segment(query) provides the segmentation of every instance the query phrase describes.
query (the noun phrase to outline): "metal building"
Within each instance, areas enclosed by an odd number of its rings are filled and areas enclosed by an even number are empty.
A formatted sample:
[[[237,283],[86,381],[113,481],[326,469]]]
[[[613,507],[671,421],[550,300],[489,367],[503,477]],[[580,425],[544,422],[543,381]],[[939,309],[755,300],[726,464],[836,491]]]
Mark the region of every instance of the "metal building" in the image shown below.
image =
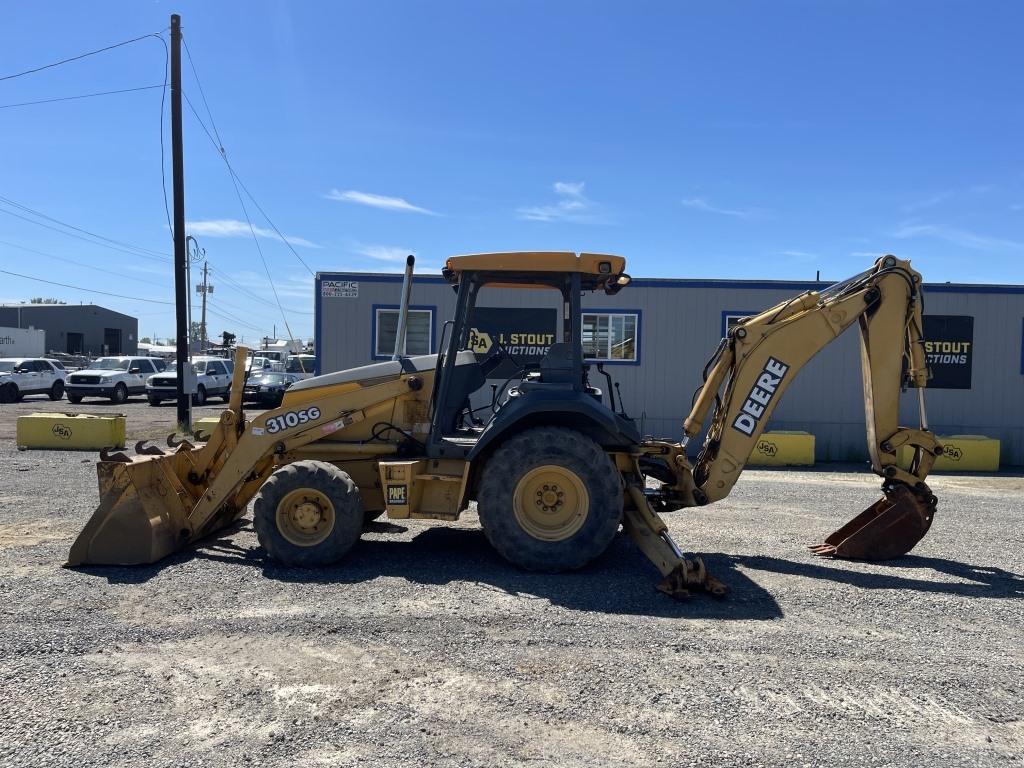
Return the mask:
[[[677,439],[703,368],[732,319],[756,313],[804,291],[825,289],[829,283],[769,281],[658,279],[635,278],[629,287],[612,297],[599,293],[584,295],[584,349],[612,375],[625,408],[649,434]],[[1002,465],[1024,465],[1024,286],[945,284],[925,285],[925,332],[933,377],[926,395],[930,426],[938,435],[979,434],[1002,440]],[[769,430],[803,430],[815,434],[817,461],[858,461],[867,459],[858,331],[852,327],[803,369],[776,408]],[[316,350],[321,374],[388,358],[393,350],[402,275],[324,272],[315,280]],[[560,303],[556,292],[485,288],[477,303],[486,308],[474,320],[476,351],[488,353],[496,336],[522,362],[535,361],[560,325]],[[435,353],[455,305],[455,291],[439,276],[417,276],[414,281],[406,353]],[[916,394],[910,391],[903,397],[901,420],[910,427],[918,424]],[[596,385],[607,391],[606,379],[592,367],[590,375]],[[488,402],[488,391],[476,394],[474,406]]]
[[[49,353],[65,353],[79,355],[137,355],[138,333],[138,319],[97,305],[87,304],[0,304],[0,325],[24,329],[33,328],[45,331],[45,350]]]

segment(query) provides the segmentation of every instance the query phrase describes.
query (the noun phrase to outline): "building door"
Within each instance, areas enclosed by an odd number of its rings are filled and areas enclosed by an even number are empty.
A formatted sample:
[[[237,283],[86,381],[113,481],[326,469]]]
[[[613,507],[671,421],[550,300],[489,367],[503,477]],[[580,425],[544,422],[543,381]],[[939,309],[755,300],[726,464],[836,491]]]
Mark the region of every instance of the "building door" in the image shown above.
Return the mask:
[[[119,355],[122,353],[121,344],[121,329],[104,328],[104,340],[105,354],[110,355]]]
[[[68,332],[66,336],[66,353],[74,355],[80,355],[83,353],[84,345],[84,336],[82,333],[74,332]]]

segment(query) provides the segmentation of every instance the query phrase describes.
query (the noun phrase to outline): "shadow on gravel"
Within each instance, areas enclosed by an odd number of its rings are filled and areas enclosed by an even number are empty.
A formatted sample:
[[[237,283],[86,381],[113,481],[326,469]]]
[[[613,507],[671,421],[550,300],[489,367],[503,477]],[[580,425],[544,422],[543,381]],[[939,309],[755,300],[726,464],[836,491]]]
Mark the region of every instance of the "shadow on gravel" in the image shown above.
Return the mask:
[[[980,566],[939,558],[908,555],[901,558],[883,563],[870,563],[875,567],[882,566],[888,570],[884,573],[855,570],[857,564],[852,562],[830,561],[800,562],[765,556],[731,556],[733,563],[747,568],[832,581],[867,589],[900,589],[981,598],[1024,598],[1024,576],[995,567]],[[902,571],[928,569],[964,581],[937,581],[913,578]],[[827,562],[835,563],[835,566],[823,565]]]
[[[210,560],[236,567],[259,567],[267,578],[284,582],[314,584],[356,584],[382,577],[400,578],[416,584],[443,586],[472,584],[528,599],[544,599],[569,609],[606,613],[678,618],[737,620],[769,620],[782,617],[781,609],[769,593],[737,569],[727,555],[702,554],[712,575],[729,585],[731,592],[723,601],[698,592],[687,601],[676,601],[656,591],[657,571],[624,535],[619,535],[602,558],[580,571],[558,574],[523,572],[500,558],[489,545],[481,530],[438,527],[427,529],[410,540],[363,539],[340,565],[315,570],[286,567],[268,560],[260,548],[240,547],[229,538],[237,526],[195,549],[183,551],[158,564],[128,568],[81,569],[117,583],[143,583],[164,570],[193,559]],[[377,533],[402,532],[404,528],[388,523],[371,523],[367,530]]]

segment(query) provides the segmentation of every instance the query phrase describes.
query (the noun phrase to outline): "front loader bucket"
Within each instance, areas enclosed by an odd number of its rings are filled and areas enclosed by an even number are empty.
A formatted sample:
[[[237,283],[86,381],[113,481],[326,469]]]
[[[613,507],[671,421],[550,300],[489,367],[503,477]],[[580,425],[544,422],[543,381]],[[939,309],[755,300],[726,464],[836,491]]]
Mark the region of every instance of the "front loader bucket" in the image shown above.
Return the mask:
[[[904,485],[896,485],[890,488],[883,488],[884,496],[826,539],[824,544],[812,546],[811,550],[817,555],[864,560],[888,560],[907,554],[927,533],[934,517],[936,505],[935,497],[928,494],[921,498]]]
[[[97,465],[100,495],[100,504],[72,546],[66,565],[133,565],[154,563],[184,546],[192,538],[188,518],[193,501],[176,476],[175,463],[184,457],[171,454],[164,456],[140,456],[128,461],[100,461]]]

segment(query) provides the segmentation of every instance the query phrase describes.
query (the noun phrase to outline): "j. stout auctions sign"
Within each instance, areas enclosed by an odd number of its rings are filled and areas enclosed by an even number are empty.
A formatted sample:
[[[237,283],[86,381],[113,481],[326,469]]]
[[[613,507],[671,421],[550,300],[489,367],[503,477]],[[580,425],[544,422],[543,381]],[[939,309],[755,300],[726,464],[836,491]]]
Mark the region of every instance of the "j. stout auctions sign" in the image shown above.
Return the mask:
[[[973,346],[973,316],[956,316],[924,315],[923,320],[926,362],[932,374],[927,386],[931,388],[960,389],[971,389]]]
[[[536,365],[547,352],[550,345],[556,341],[557,321],[556,309],[475,307],[471,319],[468,346],[482,360],[490,355],[500,353],[495,347],[500,344],[518,364]],[[507,359],[491,374],[491,378],[507,378],[515,373],[517,366]]]

